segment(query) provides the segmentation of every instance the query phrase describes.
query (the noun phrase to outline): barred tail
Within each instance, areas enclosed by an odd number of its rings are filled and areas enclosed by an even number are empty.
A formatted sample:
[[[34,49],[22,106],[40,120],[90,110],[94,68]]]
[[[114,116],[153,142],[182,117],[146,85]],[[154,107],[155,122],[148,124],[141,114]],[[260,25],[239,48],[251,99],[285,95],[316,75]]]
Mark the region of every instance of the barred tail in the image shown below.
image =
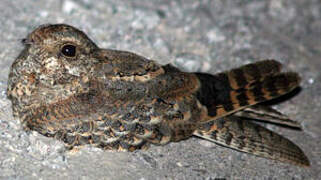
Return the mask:
[[[269,100],[274,99],[282,95],[286,94],[294,89],[299,86],[300,78],[297,73],[291,72],[287,72],[285,73],[281,73],[265,77],[262,79],[246,85],[245,87],[236,90],[232,90],[230,93],[231,103],[234,108],[244,107],[245,106],[252,105]]]
[[[289,92],[299,86],[300,78],[298,74],[293,72],[279,72],[281,65],[275,61],[269,60],[243,66],[237,69],[233,69],[230,71],[213,75],[198,73],[196,74],[199,79],[201,86],[196,94],[198,99],[208,110],[208,115],[212,118],[218,118],[223,116],[245,108],[248,106],[276,98]]]
[[[277,74],[281,72],[282,64],[277,61],[273,60],[262,60],[264,61],[260,61],[253,63],[248,64],[222,73],[218,74],[218,76],[226,76],[228,77],[229,83],[232,89],[236,90],[242,88],[243,88],[247,85],[252,83],[253,82],[261,79],[265,77]]]

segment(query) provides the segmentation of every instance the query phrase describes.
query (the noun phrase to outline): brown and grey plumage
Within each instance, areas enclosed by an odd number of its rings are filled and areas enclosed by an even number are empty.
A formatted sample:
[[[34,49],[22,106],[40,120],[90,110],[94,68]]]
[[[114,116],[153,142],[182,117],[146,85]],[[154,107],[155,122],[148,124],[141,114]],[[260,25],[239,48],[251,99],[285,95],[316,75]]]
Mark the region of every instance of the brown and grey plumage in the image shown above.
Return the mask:
[[[7,93],[12,103],[14,117],[19,117],[25,129],[37,131],[45,136],[54,137],[62,141],[70,148],[87,144],[91,144],[104,149],[133,151],[137,149],[147,148],[149,144],[161,145],[188,138],[194,135],[240,151],[246,152],[260,156],[299,165],[309,165],[309,161],[300,148],[287,139],[248,120],[248,118],[255,119],[296,127],[300,127],[297,123],[271,108],[258,104],[286,94],[299,86],[300,79],[297,73],[291,72],[281,72],[281,64],[274,60],[266,60],[250,64],[225,72],[213,75],[202,73],[191,73],[183,72],[170,65],[162,66],[141,56],[129,52],[98,48],[83,32],[71,26],[62,24],[40,26],[28,35],[24,42],[25,48],[12,65],[9,77]]]

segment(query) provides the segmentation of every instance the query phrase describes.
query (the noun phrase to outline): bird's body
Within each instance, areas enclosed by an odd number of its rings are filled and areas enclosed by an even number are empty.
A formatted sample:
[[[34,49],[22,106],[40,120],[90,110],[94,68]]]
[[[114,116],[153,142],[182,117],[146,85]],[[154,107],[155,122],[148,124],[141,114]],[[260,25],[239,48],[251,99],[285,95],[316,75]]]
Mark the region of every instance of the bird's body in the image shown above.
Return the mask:
[[[12,102],[14,116],[20,118],[25,128],[37,131],[45,136],[54,137],[63,141],[68,148],[88,144],[107,149],[120,151],[125,150],[132,151],[138,149],[147,148],[149,144],[163,145],[172,142],[188,138],[194,135],[242,151],[269,158],[301,165],[309,165],[308,160],[301,150],[290,141],[258,125],[251,123],[247,118],[259,119],[258,115],[264,113],[260,116],[262,120],[296,127],[300,126],[273,109],[257,104],[262,102],[276,98],[291,91],[299,85],[300,77],[294,72],[281,72],[281,64],[273,60],[267,60],[247,65],[225,72],[213,75],[200,73],[191,73],[183,72],[170,65],[160,65],[141,56],[129,52],[98,48],[84,33],[71,26],[61,24],[42,26],[33,31],[25,40],[26,47],[13,64],[10,72],[8,86],[8,96]]]

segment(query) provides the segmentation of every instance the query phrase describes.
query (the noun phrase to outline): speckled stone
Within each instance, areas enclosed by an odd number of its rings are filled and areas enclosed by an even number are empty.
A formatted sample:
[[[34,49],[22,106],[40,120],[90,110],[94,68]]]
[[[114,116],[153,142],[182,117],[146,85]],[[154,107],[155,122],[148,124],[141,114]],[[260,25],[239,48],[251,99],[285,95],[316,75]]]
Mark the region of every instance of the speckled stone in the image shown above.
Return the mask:
[[[321,4],[318,0],[250,1],[232,0],[175,1],[145,0],[138,1],[96,0],[49,0],[45,1],[3,0],[0,5],[1,39],[0,50],[0,179],[212,179],[216,178],[237,179],[321,179],[321,157],[321,120],[320,116],[321,100],[321,47]],[[102,151],[91,147],[85,147],[76,152],[66,152],[58,141],[44,137],[36,133],[28,133],[22,130],[18,119],[13,119],[9,101],[5,94],[9,67],[23,47],[19,41],[38,25],[46,23],[67,23],[82,29],[101,47],[133,51],[164,64],[171,62],[183,69],[191,71],[201,71],[214,73],[262,59],[278,59],[290,69],[300,73],[302,77],[302,90],[292,98],[277,105],[277,108],[302,124],[304,130],[300,132],[280,127],[273,127],[273,129],[298,144],[308,156],[312,164],[310,168],[297,167],[241,153],[219,146],[206,144],[196,138],[162,147],[153,146],[149,150],[130,153],[119,153]]]

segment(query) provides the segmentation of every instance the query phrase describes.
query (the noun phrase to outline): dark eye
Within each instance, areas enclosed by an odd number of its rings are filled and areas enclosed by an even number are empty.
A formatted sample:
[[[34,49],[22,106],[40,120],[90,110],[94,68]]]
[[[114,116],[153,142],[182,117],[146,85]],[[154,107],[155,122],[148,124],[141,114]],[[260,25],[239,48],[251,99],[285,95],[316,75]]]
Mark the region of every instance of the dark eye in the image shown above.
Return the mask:
[[[74,57],[76,54],[76,46],[68,44],[69,45],[64,45],[61,50],[61,53],[66,56],[69,57]]]

